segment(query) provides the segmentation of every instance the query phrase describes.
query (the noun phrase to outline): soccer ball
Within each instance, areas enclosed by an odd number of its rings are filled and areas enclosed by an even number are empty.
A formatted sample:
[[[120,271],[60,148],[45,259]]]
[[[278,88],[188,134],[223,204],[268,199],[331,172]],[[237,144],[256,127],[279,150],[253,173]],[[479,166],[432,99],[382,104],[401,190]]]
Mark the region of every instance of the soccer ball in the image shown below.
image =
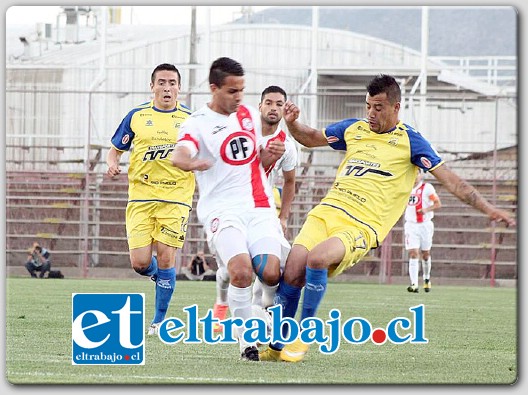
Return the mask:
[[[265,309],[259,305],[253,304],[252,307],[252,317],[258,318],[262,320],[266,323],[266,334],[271,337],[271,326],[272,322],[270,313]],[[237,339],[239,335],[238,326],[233,326],[233,333]],[[268,343],[257,343],[257,346],[260,346]]]

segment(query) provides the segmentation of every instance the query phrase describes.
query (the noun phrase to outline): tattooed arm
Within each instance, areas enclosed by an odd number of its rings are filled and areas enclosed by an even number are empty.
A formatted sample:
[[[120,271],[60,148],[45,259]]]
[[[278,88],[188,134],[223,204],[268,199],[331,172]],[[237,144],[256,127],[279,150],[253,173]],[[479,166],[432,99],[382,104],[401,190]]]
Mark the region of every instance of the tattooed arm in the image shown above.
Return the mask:
[[[465,203],[475,208],[488,216],[492,220],[499,222],[503,221],[509,226],[515,226],[516,222],[509,212],[498,208],[485,199],[475,188],[466,181],[461,178],[444,164],[430,172],[444,185],[444,186],[451,193]]]

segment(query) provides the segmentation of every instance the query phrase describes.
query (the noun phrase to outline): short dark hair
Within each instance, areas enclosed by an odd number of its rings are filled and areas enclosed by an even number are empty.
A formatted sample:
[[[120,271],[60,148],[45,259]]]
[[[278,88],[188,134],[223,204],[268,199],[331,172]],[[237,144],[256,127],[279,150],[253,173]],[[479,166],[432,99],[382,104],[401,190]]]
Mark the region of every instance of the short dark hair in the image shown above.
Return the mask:
[[[42,247],[39,245],[35,247],[35,250],[39,252],[40,254],[42,251]]]
[[[371,80],[367,86],[367,90],[370,96],[374,96],[382,93],[386,93],[388,99],[391,104],[394,104],[401,101],[401,90],[395,78],[389,75],[379,74]]]
[[[153,71],[151,75],[151,81],[153,85],[155,82],[155,74],[159,71],[172,71],[177,73],[178,77],[178,85],[182,86],[181,85],[181,76],[179,71],[174,64],[164,63],[163,64],[159,64]]]
[[[244,76],[244,69],[240,63],[230,58],[226,57],[220,57],[213,62],[210,68],[209,79],[209,84],[214,84],[219,87],[223,86],[224,81],[227,76]]]
[[[283,95],[285,100],[287,100],[287,95],[286,93],[281,87],[277,86],[271,85],[262,91],[261,98],[261,103],[264,99],[264,96],[269,93],[279,93]]]

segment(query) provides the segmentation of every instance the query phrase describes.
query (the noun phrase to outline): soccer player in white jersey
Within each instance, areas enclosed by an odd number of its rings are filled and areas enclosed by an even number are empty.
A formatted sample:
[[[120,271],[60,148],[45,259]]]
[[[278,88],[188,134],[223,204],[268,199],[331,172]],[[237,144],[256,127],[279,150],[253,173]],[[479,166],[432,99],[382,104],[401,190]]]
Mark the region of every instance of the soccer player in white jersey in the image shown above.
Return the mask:
[[[284,142],[285,148],[284,154],[274,163],[265,169],[270,184],[273,188],[278,189],[276,184],[279,172],[282,172],[283,181],[283,185],[280,192],[280,209],[278,209],[278,214],[284,236],[286,236],[288,219],[295,193],[295,173],[298,159],[296,146],[293,140],[282,129],[279,125],[283,115],[283,107],[287,100],[287,94],[281,87],[272,85],[263,90],[259,107],[262,124],[263,145],[266,146],[269,142],[277,139]],[[275,289],[270,294],[266,294],[270,289],[263,290],[260,280],[256,277],[253,287],[253,304],[259,305],[264,308],[272,305]],[[286,257],[291,247],[284,237],[283,244],[283,256],[281,260],[281,271],[284,266]]]
[[[285,153],[274,163],[265,169],[271,187],[276,186],[276,181],[280,171],[282,172],[283,182],[280,205],[279,217],[283,231],[286,235],[287,223],[295,193],[295,170],[297,166],[297,151],[296,146],[292,138],[285,133],[278,125],[282,119],[282,109],[287,99],[287,94],[283,89],[277,86],[269,86],[262,92],[259,107],[261,116],[263,141],[267,145],[269,142],[277,139],[285,143]]]
[[[431,289],[430,277],[431,267],[431,260],[430,251],[433,243],[434,225],[432,220],[434,216],[434,210],[438,209],[442,206],[433,184],[423,181],[424,172],[420,170],[417,175],[415,184],[411,192],[404,216],[405,222],[404,226],[405,242],[405,247],[409,255],[409,274],[411,285],[407,288],[408,292],[419,293],[418,283],[420,256],[421,255],[424,286],[424,291],[428,293]]]
[[[260,117],[262,124],[262,146],[267,146],[271,141],[278,140],[284,142],[285,152],[277,161],[266,168],[266,173],[270,186],[275,187],[279,171],[282,171],[283,181],[282,193],[280,195],[278,203],[275,197],[275,204],[280,207],[278,214],[283,233],[287,231],[287,223],[295,191],[295,171],[297,164],[297,150],[294,142],[279,126],[283,114],[282,109],[287,99],[287,93],[279,86],[268,86],[261,94],[261,100],[259,104]],[[213,310],[214,318],[225,319],[227,312],[227,288],[229,284],[229,276],[226,269],[223,265],[217,270],[216,281],[217,295]],[[271,306],[275,295],[276,287],[263,287],[258,275],[253,285],[253,304],[265,308]],[[291,247],[288,241],[282,237],[281,268],[284,268],[285,261]],[[215,328],[215,332],[222,332],[222,326],[218,324]]]
[[[227,265],[230,281],[227,294],[229,308],[232,316],[246,320],[252,317],[252,284],[254,272],[266,286],[276,287],[280,278],[281,230],[273,198],[272,190],[266,179],[265,169],[284,154],[284,143],[275,140],[264,148],[257,145],[262,136],[260,117],[256,109],[242,104],[245,83],[243,67],[233,59],[222,57],[214,61],[210,67],[209,80],[212,97],[211,101],[195,112],[182,124],[180,137],[172,157],[173,165],[187,171],[194,171],[199,189],[197,212],[198,219],[205,228],[210,249],[216,254],[219,265]],[[259,361],[256,342],[246,342],[244,338],[244,327],[239,329],[239,343],[242,360]]]

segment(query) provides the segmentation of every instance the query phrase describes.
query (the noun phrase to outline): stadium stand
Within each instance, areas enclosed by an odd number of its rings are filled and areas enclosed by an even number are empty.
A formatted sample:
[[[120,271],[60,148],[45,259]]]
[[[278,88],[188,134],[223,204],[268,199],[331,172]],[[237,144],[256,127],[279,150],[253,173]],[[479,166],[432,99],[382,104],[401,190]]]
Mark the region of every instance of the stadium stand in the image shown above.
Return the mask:
[[[116,179],[111,179],[101,173],[91,172],[87,176],[81,172],[27,171],[12,170],[6,173],[6,229],[8,274],[24,276],[23,265],[28,245],[34,240],[49,246],[54,258],[54,268],[60,269],[68,276],[104,276],[116,272],[129,276],[130,268],[124,223],[128,186],[125,173]],[[433,255],[435,277],[446,279],[489,279],[491,262],[495,261],[495,277],[503,279],[517,279],[517,231],[499,226],[493,227],[485,216],[451,196],[440,184],[433,182],[443,201],[443,207],[435,215],[435,241]],[[396,225],[382,247],[372,251],[365,259],[347,272],[348,276],[356,276],[376,281],[390,282],[407,276],[407,257],[403,245],[403,225],[401,219]],[[328,176],[304,176],[301,166],[297,180],[297,193],[293,204],[288,237],[291,242],[302,225],[306,214],[325,194],[332,181]],[[517,182],[512,180],[468,179],[487,198],[493,201],[493,190],[498,206],[513,212],[517,210]],[[191,215],[185,247],[178,255],[178,268],[198,250],[206,246],[202,229],[193,210]]]

